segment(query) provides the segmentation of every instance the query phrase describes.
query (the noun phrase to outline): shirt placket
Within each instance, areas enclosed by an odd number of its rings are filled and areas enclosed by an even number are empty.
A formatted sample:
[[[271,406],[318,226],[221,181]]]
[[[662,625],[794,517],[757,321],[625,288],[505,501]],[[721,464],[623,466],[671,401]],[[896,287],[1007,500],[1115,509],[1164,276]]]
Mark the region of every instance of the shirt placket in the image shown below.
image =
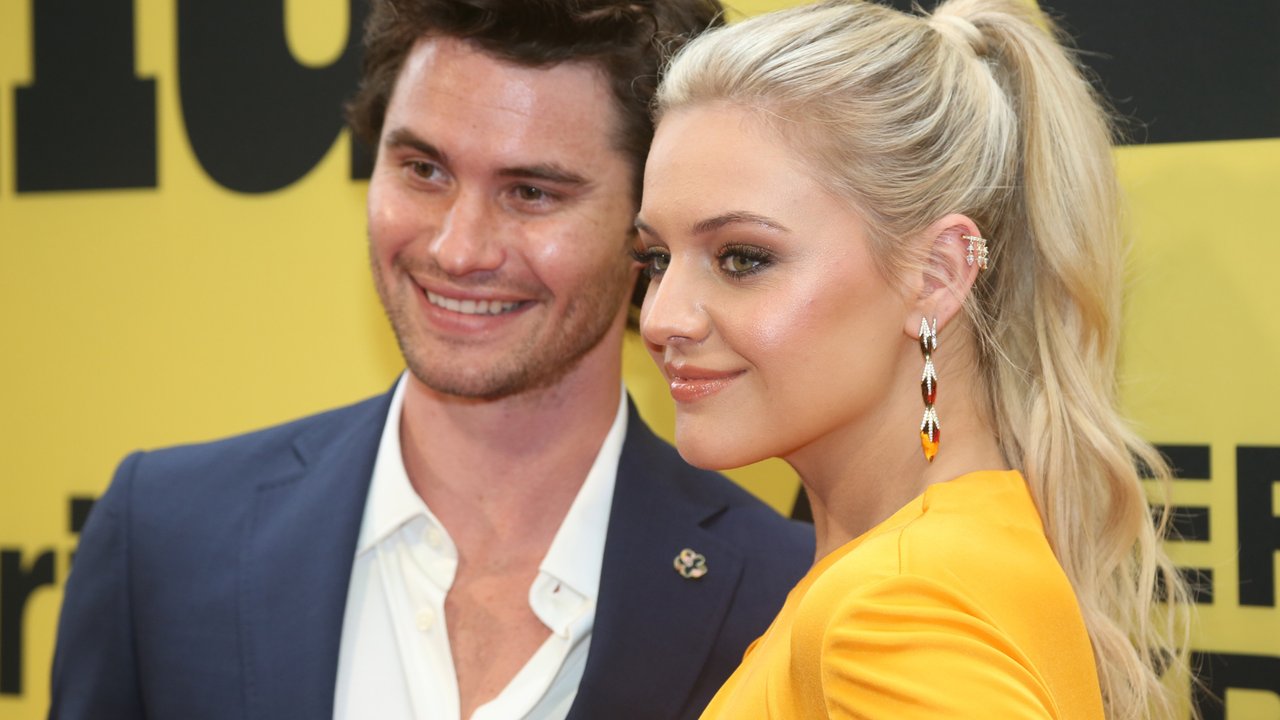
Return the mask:
[[[395,594],[403,600],[392,605],[400,638],[413,638],[401,645],[401,654],[406,664],[406,678],[415,714],[420,720],[459,717],[459,702],[455,667],[453,663],[444,614],[444,602],[456,574],[456,550],[442,527],[431,518],[418,516],[404,526],[396,535],[395,572],[387,575],[391,585],[387,595]]]

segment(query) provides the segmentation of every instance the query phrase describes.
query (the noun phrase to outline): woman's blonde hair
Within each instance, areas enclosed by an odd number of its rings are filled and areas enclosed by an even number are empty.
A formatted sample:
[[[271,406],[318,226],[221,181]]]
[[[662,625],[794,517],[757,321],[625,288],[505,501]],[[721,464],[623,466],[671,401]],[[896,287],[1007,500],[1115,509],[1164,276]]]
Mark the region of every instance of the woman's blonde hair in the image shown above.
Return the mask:
[[[1076,594],[1092,644],[1107,717],[1114,719],[1176,716],[1179,697],[1160,677],[1170,669],[1186,673],[1190,607],[1186,586],[1160,546],[1169,509],[1154,523],[1134,459],[1168,487],[1169,471],[1158,453],[1131,430],[1117,410],[1117,366],[1124,249],[1118,185],[1111,156],[1112,125],[1102,103],[1054,23],[1030,3],[1018,0],[949,0],[929,15],[912,16],[871,2],[832,1],[775,13],[709,32],[685,47],[669,67],[656,99],[658,115],[699,104],[722,103],[757,111],[787,138],[833,194],[850,202],[864,220],[882,270],[890,275],[921,267],[909,241],[938,219],[954,211],[971,217],[989,240],[992,261],[967,299],[963,317],[973,329],[991,423],[1007,463],[1026,477],[1050,543]]]

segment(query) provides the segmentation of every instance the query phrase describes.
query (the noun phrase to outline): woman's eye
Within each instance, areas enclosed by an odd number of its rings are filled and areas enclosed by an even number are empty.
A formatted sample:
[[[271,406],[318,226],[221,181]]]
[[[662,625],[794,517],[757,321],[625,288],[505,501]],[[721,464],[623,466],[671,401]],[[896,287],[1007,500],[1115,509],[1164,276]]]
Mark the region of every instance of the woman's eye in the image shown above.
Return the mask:
[[[717,255],[721,271],[725,273],[730,279],[744,279],[756,273],[764,270],[772,263],[773,255],[768,250],[752,245],[744,245],[734,244],[723,247]]]
[[[651,279],[667,270],[671,259],[668,253],[658,248],[646,249],[637,249],[632,251],[632,255],[635,260],[643,265],[642,272]]]
[[[738,254],[731,254],[722,258],[721,263],[722,267],[728,272],[734,274],[741,274],[749,272],[757,268],[762,264],[761,260]]]

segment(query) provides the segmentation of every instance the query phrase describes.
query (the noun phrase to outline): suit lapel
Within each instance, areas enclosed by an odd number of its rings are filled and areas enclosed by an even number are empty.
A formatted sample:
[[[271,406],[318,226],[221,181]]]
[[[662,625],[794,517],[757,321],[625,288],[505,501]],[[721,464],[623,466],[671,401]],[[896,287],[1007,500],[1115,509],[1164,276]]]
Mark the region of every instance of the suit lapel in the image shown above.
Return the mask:
[[[299,437],[293,446],[305,469],[292,479],[265,484],[257,489],[253,519],[241,551],[241,639],[246,681],[245,701],[249,717],[264,720],[285,717],[332,718],[341,631],[351,570],[374,462],[391,397],[389,393],[353,408],[338,420]]]
[[[631,405],[627,437],[620,460],[604,554],[598,605],[587,666],[568,720],[678,718],[716,640],[742,574],[743,558],[733,547],[700,525],[727,506],[724,501],[705,496],[672,449],[652,434]],[[699,579],[685,579],[674,569],[674,558],[686,547],[705,556],[708,573]]]
[[[705,664],[736,591],[743,569],[743,558],[733,546],[701,526],[726,507],[726,501],[706,495],[672,449],[653,435],[630,405],[627,436],[620,460],[605,548],[598,605],[587,666],[568,720],[678,718]],[[241,550],[240,629],[245,676],[245,700],[249,718],[332,717],[340,640],[352,564],[374,462],[391,397],[390,393],[351,409],[340,420],[299,437],[294,448],[304,468],[294,477],[257,488],[253,519]],[[674,569],[673,560],[686,547],[706,556],[707,575],[687,580]]]

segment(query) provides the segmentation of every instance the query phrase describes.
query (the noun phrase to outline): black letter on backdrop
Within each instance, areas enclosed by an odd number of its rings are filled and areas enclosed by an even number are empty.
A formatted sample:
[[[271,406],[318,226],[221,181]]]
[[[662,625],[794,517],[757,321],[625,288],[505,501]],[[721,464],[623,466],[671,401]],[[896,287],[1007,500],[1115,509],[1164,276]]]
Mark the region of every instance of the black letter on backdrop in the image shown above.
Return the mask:
[[[1190,142],[1280,137],[1280,44],[1275,41],[1275,29],[1280,26],[1280,5],[1272,0],[1240,0],[1224,3],[1186,2],[1160,4],[1087,0],[1056,0],[1044,3],[1065,19],[1066,27],[1086,52],[1081,58],[1098,72],[1108,93],[1124,115],[1136,117],[1140,124],[1131,131],[1138,143]]]
[[[283,0],[178,0],[179,87],[188,136],[197,157],[208,174],[225,188],[246,193],[270,192],[287,186],[304,176],[323,158],[344,125],[342,103],[355,93],[359,75],[360,43],[366,11],[363,0],[351,0],[348,42],[342,56],[325,68],[310,68],[297,63],[288,47],[285,31]]]
[[[1208,481],[1210,477],[1210,445],[1155,445],[1157,449],[1164,458],[1176,480],[1198,480]],[[1210,508],[1202,506],[1172,506],[1170,537],[1183,541],[1208,541],[1210,537]],[[1213,600],[1213,570],[1209,568],[1178,568],[1192,591],[1194,602],[1201,604],[1211,604]],[[1153,478],[1153,472],[1139,459],[1136,465],[1140,476],[1146,479]],[[1160,574],[1157,578],[1157,597],[1164,599],[1164,577]],[[1152,507],[1153,517],[1158,524],[1162,509]]]
[[[156,109],[154,80],[137,79],[134,70],[134,21],[133,0],[32,0],[34,82],[15,91],[16,157],[17,191],[22,192],[143,187],[156,187]]]
[[[14,550],[0,551],[0,694],[20,694],[22,686],[23,636],[23,620],[28,599],[38,587],[54,584],[54,554],[51,550],[41,554],[27,572],[22,569],[22,552]]]
[[[1202,720],[1224,720],[1226,693],[1229,688],[1268,691],[1280,695],[1280,658],[1265,656],[1193,652],[1191,662],[1206,687],[1193,686],[1193,703],[1199,708]]]
[[[1254,447],[1242,446],[1237,448],[1237,501],[1239,556],[1239,601],[1242,606],[1275,606],[1275,584],[1273,556],[1280,547],[1280,519],[1273,515],[1273,483],[1280,480],[1280,447]]]
[[[69,498],[69,531],[73,534],[79,534],[86,523],[90,512],[95,503],[96,499],[91,497],[73,497]],[[69,569],[74,562],[75,552],[71,551],[69,555]]]

